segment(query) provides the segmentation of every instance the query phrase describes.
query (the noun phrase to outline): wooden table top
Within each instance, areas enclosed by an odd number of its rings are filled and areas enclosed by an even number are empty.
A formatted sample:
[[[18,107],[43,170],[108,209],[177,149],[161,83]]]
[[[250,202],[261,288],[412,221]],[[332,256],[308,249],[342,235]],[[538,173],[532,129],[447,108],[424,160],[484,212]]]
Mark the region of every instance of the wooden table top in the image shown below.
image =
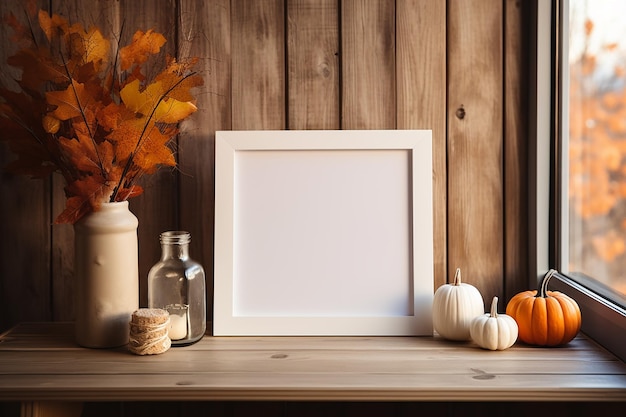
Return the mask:
[[[163,354],[151,356],[136,356],[124,349],[84,349],[73,343],[71,323],[24,323],[0,336],[0,401],[170,401],[248,400],[417,401],[626,401],[626,365],[582,335],[563,348],[540,348],[517,344],[506,351],[486,351],[471,343],[448,342],[437,337],[215,337],[207,335],[195,345],[172,348]]]

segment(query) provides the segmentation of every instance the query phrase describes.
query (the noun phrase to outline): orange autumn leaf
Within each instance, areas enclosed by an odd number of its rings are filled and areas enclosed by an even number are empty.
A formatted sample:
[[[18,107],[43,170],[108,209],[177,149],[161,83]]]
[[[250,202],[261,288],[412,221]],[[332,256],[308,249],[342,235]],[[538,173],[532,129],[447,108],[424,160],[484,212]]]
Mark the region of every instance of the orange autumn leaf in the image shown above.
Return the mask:
[[[92,207],[96,207],[101,200],[102,202],[102,197],[107,197],[110,192],[110,184],[108,180],[97,175],[93,175],[89,176],[85,176],[65,187],[73,194],[86,196]]]
[[[134,184],[127,188],[122,188],[118,193],[120,200],[118,201],[122,201],[141,195],[143,192],[143,188],[138,185]]]
[[[140,65],[144,63],[148,60],[149,56],[158,53],[161,47],[165,44],[166,40],[163,35],[152,30],[148,30],[147,32],[138,31],[134,34],[130,44],[120,49],[119,53],[120,61],[120,68],[124,71],[129,69],[134,65]]]
[[[39,23],[41,28],[49,41],[54,37],[56,31],[60,29],[64,31],[69,26],[67,20],[56,14],[54,14],[51,16],[44,10],[40,10],[38,14]]]
[[[18,52],[7,59],[7,63],[12,66],[23,69],[21,78],[18,82],[22,88],[30,89],[36,91],[42,88],[40,87],[48,82],[59,83],[67,82],[67,76],[61,66],[51,60],[49,56],[49,51],[42,49],[31,50],[23,49]]]
[[[76,129],[76,139],[70,139],[63,137],[59,138],[59,144],[64,153],[72,162],[75,168],[81,171],[96,174],[101,173],[103,169],[110,172],[113,168],[109,162],[113,159],[114,151],[112,145],[106,141],[96,145],[89,137],[84,129]]]
[[[59,131],[61,124],[60,120],[53,116],[49,115],[45,115],[42,119],[42,125],[47,133],[55,134]]]
[[[169,58],[167,68],[155,77],[155,81],[159,81],[163,86],[164,90],[169,90],[168,97],[174,98],[179,101],[193,101],[194,97],[191,93],[191,89],[203,85],[203,79],[199,75],[195,74],[181,80],[181,74],[188,73],[193,66],[197,63],[197,59],[190,59],[181,61],[177,61],[173,58]]]
[[[134,158],[134,164],[147,173],[153,173],[159,165],[174,166],[175,160],[171,150],[166,146],[172,136],[162,134],[153,122],[149,122],[144,118],[134,118],[121,123],[119,127],[106,138],[115,143],[116,157],[119,161],[127,161],[130,157]]]
[[[84,197],[80,196],[69,196],[66,201],[66,205],[64,210],[56,217],[55,222],[56,224],[67,223],[73,224],[90,211],[91,211],[92,207]]]
[[[46,96],[48,103],[57,107],[51,114],[60,120],[67,120],[72,118],[81,116],[87,106],[91,104],[92,98],[86,92],[84,84],[73,81],[65,90],[47,92]]]
[[[139,141],[144,133],[145,125],[145,120],[143,119],[134,118],[132,119],[122,121],[117,128],[108,135],[107,135],[106,139],[115,145],[115,156],[116,160],[126,163],[135,151]]]
[[[76,59],[81,64],[85,64],[90,62],[97,63],[96,71],[100,65],[108,61],[109,54],[110,42],[104,38],[101,32],[96,27],[91,27],[87,33],[81,26],[77,26],[70,36],[71,57]]]
[[[102,177],[96,176],[85,176],[69,184],[65,187],[66,193],[69,196],[66,202],[66,209],[59,215],[55,221],[57,223],[73,223],[82,217],[83,215],[97,207],[100,201],[110,193],[110,185]]]
[[[109,131],[117,129],[119,125],[123,119],[129,119],[134,117],[134,113],[133,113],[124,106],[117,105],[117,104],[112,102],[103,108],[99,109],[97,116],[99,123],[104,130]]]
[[[159,129],[153,126],[147,133],[147,140],[139,148],[136,155],[136,164],[140,169],[149,174],[153,174],[157,170],[159,166],[176,166],[176,161],[171,150],[167,145],[172,136],[167,134],[163,134]]]

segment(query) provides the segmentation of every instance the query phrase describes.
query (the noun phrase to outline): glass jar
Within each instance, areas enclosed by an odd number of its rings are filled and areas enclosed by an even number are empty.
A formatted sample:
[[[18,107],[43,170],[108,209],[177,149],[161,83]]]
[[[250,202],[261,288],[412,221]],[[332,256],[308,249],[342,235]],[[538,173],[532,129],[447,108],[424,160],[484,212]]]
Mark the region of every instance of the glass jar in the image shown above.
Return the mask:
[[[170,313],[170,324],[169,335],[173,346],[189,345],[196,342],[202,338],[206,329],[206,308],[205,275],[203,267],[189,257],[189,244],[191,240],[191,233],[184,231],[168,231],[160,234],[160,239],[162,251],[161,258],[150,270],[148,276],[148,300],[149,308],[162,308]]]

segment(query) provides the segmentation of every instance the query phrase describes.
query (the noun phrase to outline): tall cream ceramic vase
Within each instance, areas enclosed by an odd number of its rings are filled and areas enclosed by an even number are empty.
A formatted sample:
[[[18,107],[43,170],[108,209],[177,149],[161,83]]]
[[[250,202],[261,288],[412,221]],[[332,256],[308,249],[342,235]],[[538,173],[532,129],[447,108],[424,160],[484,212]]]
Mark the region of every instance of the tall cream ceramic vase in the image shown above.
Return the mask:
[[[138,309],[139,298],[137,218],[130,212],[127,201],[102,204],[100,209],[86,216],[74,225],[75,240],[75,339],[79,345],[92,348],[108,348],[121,346],[128,343],[129,333],[129,323],[133,312]]]

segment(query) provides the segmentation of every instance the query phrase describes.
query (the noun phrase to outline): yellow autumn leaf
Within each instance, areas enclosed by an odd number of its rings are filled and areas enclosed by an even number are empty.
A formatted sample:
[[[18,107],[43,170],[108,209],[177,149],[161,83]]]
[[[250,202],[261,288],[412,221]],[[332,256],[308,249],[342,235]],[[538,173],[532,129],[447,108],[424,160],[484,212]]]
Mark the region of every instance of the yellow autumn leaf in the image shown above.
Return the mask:
[[[167,92],[161,82],[155,82],[147,86],[144,91],[140,91],[140,84],[139,80],[134,80],[123,88],[120,93],[121,98],[127,108],[144,116],[150,116],[154,111],[153,118],[154,122],[175,123],[185,118],[197,110],[197,107],[191,102],[184,102],[176,100],[172,98],[163,98]]]
[[[191,102],[184,102],[170,98],[160,102],[156,110],[154,117],[156,122],[171,123],[176,123],[184,119],[196,111],[197,109],[196,105]]]
[[[120,92],[120,98],[126,107],[136,113],[143,115],[149,114],[159,98],[157,97],[150,97],[147,91],[140,92],[140,81],[136,79],[124,86]]]

